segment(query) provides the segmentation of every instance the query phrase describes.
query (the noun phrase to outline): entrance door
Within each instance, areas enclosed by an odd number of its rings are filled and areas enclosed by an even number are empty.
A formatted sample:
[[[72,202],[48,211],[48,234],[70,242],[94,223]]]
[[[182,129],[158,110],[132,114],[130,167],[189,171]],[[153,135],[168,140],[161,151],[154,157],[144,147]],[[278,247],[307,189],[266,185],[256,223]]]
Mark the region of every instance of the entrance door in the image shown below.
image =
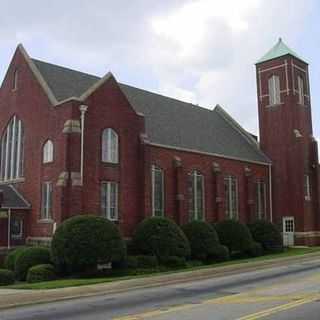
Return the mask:
[[[294,221],[294,217],[283,217],[283,243],[285,247],[295,246],[294,245],[294,228],[295,230]]]

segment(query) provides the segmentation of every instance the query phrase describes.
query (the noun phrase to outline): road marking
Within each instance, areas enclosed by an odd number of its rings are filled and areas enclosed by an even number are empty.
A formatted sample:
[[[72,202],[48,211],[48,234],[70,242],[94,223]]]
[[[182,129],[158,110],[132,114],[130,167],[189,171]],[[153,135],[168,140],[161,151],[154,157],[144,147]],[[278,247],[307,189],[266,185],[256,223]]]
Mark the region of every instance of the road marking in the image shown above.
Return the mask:
[[[275,307],[260,311],[256,313],[248,315],[242,317],[237,319],[238,320],[255,320],[263,318],[270,315],[274,314],[291,309],[299,306],[313,302],[319,299],[320,297],[318,294],[313,297],[299,300]]]

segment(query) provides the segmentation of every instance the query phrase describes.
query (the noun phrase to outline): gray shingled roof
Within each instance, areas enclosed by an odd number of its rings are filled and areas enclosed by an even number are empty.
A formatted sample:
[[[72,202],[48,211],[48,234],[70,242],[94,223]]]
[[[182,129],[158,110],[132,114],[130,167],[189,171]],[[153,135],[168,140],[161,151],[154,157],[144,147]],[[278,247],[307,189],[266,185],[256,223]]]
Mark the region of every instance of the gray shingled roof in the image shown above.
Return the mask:
[[[148,138],[152,143],[216,154],[223,156],[258,162],[269,163],[271,162],[259,149],[255,140],[224,111],[221,107],[217,107],[213,110],[208,109],[140,89],[119,83],[120,87],[136,112],[141,113],[145,116],[146,124],[146,131]],[[55,96],[59,102],[71,97],[79,97],[96,82],[101,78],[37,60],[33,61]]]
[[[3,193],[3,204],[2,202],[1,208],[7,209],[11,208],[16,209],[30,209],[31,206],[25,198],[15,189],[13,185],[3,184],[4,185],[0,185],[0,189]]]

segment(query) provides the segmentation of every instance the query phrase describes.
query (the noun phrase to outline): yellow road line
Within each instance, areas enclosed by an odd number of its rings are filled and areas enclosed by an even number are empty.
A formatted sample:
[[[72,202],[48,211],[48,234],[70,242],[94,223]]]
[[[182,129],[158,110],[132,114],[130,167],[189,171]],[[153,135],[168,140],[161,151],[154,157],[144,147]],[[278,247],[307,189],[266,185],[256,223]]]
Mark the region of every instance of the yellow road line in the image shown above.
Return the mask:
[[[238,320],[255,320],[260,319],[264,317],[294,308],[299,306],[313,302],[319,299],[320,297],[319,295],[316,295],[316,296],[309,298],[299,300],[275,307],[260,311],[259,312],[248,315],[242,317],[237,319]]]
[[[259,296],[258,293],[284,285],[288,283],[292,282],[292,280],[286,280],[275,284],[258,289],[255,289],[242,293],[215,298],[203,301],[198,304],[184,304],[164,309],[160,309],[143,312],[139,314],[131,315],[121,317],[113,318],[113,320],[141,320],[174,312],[182,311],[206,304],[221,304],[252,303],[256,303],[270,301],[286,301],[295,300],[292,302],[269,309],[267,310],[277,310],[277,308],[288,306],[288,308],[293,308],[296,304],[300,305],[302,301],[307,301],[302,303],[302,304],[311,302],[319,299],[319,295],[314,293],[298,295]],[[311,280],[315,281],[320,279],[319,275],[314,275],[309,277],[301,278],[294,283]],[[239,320],[253,320],[259,318],[244,318],[236,319]],[[248,317],[256,314],[245,316]],[[279,312],[282,310],[273,312]],[[265,310],[260,312],[266,312]],[[292,307],[289,306],[294,305]]]

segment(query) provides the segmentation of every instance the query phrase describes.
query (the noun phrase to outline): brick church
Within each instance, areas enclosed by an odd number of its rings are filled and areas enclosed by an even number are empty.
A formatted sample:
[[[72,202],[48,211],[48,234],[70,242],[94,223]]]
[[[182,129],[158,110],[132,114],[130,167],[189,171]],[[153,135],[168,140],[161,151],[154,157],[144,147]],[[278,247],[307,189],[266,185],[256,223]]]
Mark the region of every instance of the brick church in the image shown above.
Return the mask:
[[[16,50],[0,89],[0,247],[20,245],[26,243],[48,243],[57,226],[64,220],[74,215],[85,213],[100,215],[115,222],[125,237],[130,237],[139,221],[149,216],[168,216],[180,224],[196,219],[212,222],[228,218],[237,219],[245,223],[259,219],[267,219],[279,225],[282,230],[285,244],[320,244],[320,171],[316,139],[313,138],[308,69],[308,64],[284,44],[281,38],[276,45],[256,63],[260,140],[245,130],[219,105],[211,110],[120,83],[110,72],[101,78],[31,58],[21,44]]]

